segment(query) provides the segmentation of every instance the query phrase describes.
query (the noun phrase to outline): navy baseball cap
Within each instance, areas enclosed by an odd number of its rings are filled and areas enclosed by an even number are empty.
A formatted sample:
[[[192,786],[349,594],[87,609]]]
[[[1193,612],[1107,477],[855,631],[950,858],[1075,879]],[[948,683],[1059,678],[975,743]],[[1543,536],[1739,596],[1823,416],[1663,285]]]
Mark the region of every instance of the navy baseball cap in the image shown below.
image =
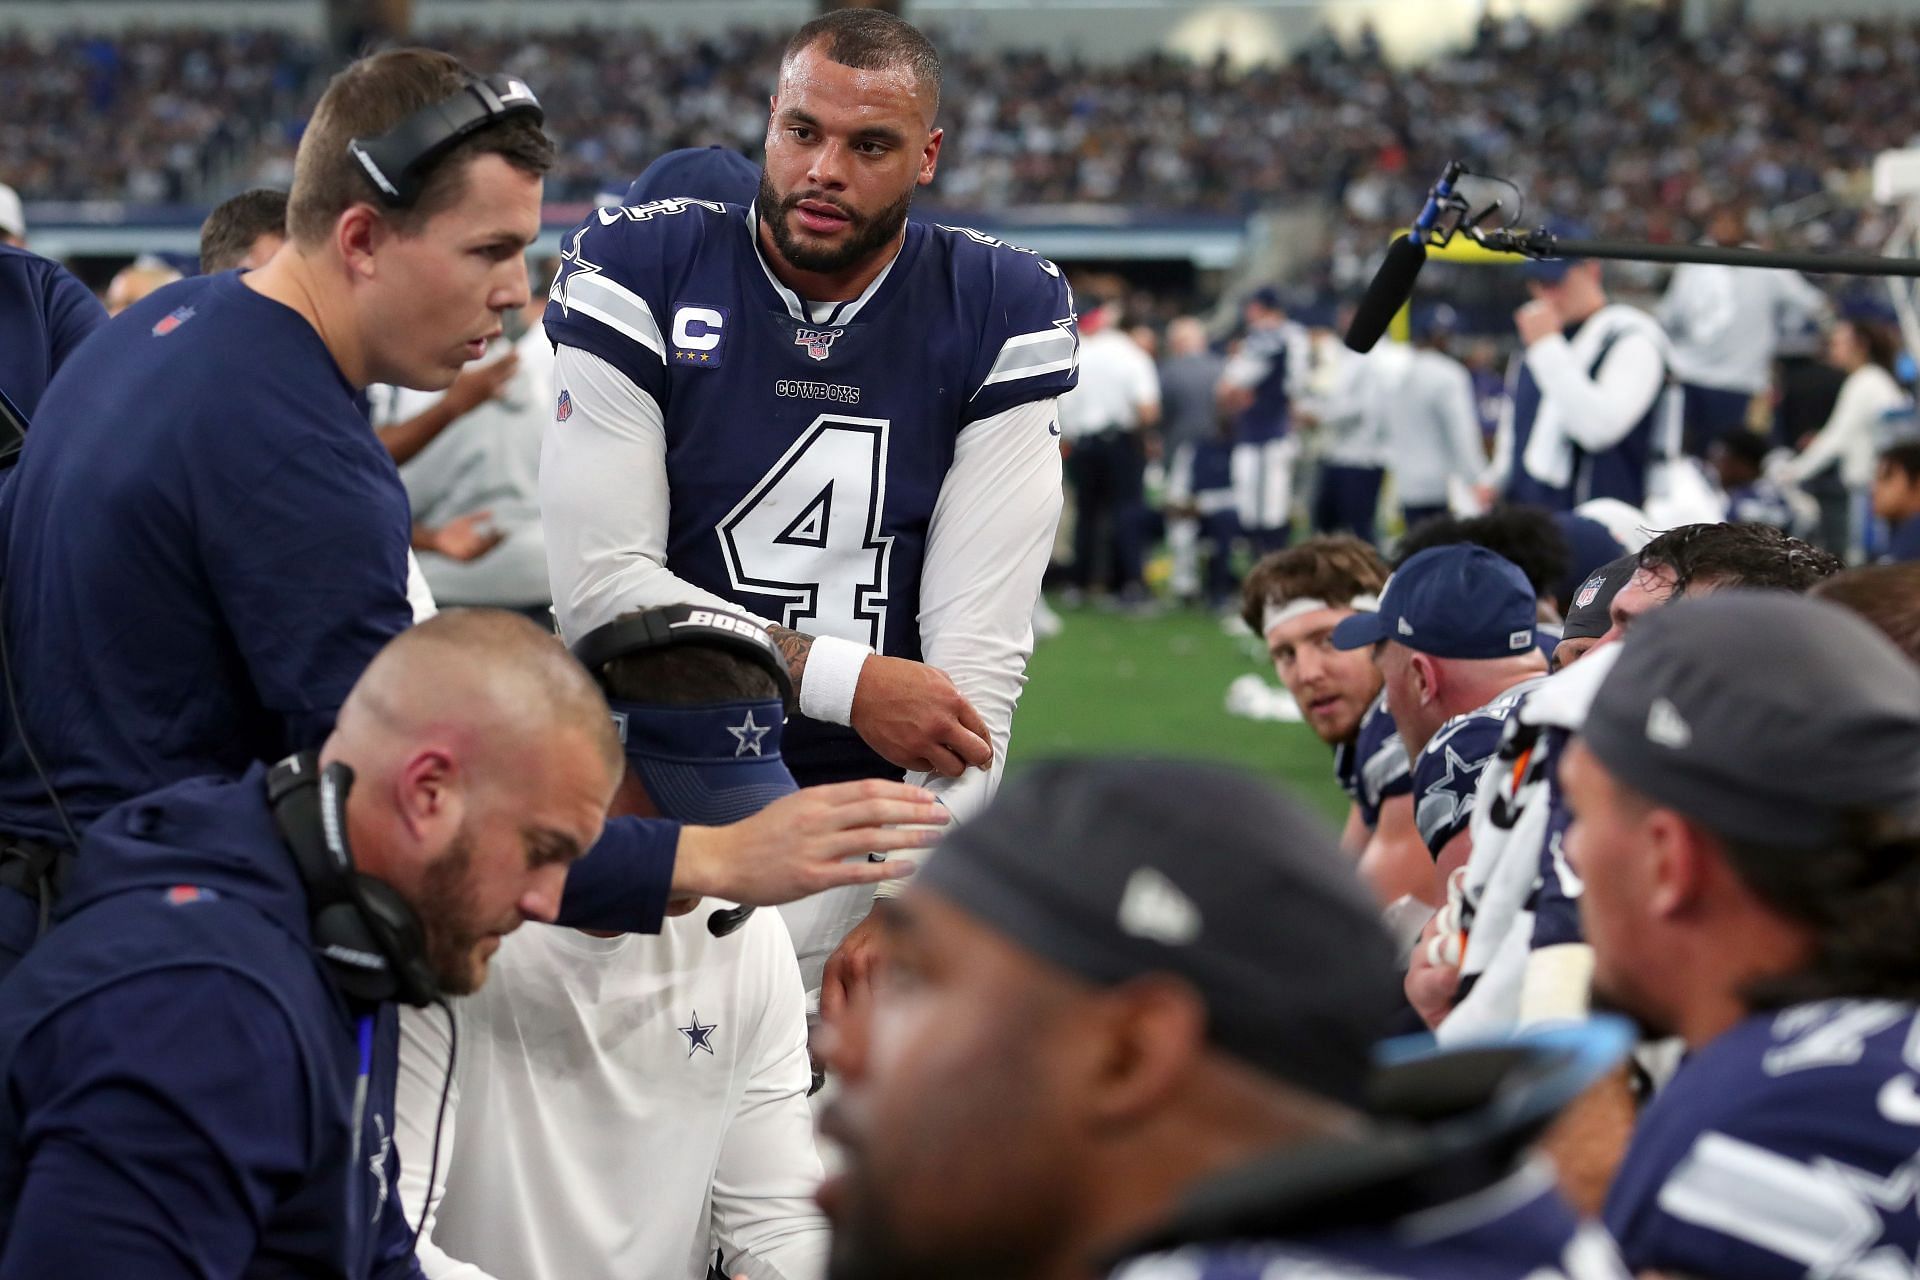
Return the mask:
[[[1412,556],[1392,575],[1383,591],[1378,612],[1354,614],[1335,627],[1330,638],[1337,649],[1353,650],[1390,640],[1434,657],[1471,660],[1510,657],[1536,648],[1537,601],[1532,588],[1519,567],[1484,547],[1468,543],[1431,547]]]
[[[1562,282],[1572,267],[1587,260],[1579,257],[1561,257],[1541,260],[1530,260],[1522,264],[1521,271],[1527,279],[1550,285]],[[1552,218],[1543,223],[1544,228],[1558,239],[1591,239],[1591,229],[1584,224],[1570,219]]]
[[[782,759],[780,748],[785,709],[778,698],[686,706],[665,706],[610,698],[609,702],[625,757],[662,815],[682,822],[703,825],[726,825],[751,815],[799,787]]]
[[[761,170],[742,154],[721,146],[673,150],[655,159],[629,187],[626,198],[627,204],[643,204],[671,198],[700,199],[744,206],[751,205],[758,194]]]

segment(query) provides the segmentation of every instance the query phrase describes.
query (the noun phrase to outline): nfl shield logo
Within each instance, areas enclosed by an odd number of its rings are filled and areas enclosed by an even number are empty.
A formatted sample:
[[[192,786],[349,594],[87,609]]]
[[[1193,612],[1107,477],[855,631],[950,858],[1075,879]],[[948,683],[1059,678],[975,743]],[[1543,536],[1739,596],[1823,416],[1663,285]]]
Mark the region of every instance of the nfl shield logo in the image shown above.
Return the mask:
[[[556,421],[563,422],[569,419],[573,410],[569,390],[563,389],[558,394],[556,413]]]
[[[161,337],[168,335],[194,316],[195,312],[191,306],[181,306],[151,326],[152,336]]]
[[[816,361],[825,361],[829,356],[832,343],[844,331],[840,329],[821,330],[802,328],[796,331],[795,344],[805,347],[810,358]]]
[[[1574,599],[1573,608],[1585,608],[1593,603],[1604,581],[1603,575],[1596,575],[1581,586]]]

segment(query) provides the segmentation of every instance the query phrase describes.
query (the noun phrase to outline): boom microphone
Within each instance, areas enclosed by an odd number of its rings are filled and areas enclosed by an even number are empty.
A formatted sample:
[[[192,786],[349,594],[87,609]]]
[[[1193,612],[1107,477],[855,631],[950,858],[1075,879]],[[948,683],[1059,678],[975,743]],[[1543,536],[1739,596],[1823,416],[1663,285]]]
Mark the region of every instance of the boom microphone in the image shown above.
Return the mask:
[[[1393,318],[1411,298],[1416,279],[1427,258],[1426,246],[1408,235],[1402,235],[1394,240],[1362,299],[1357,305],[1344,342],[1353,352],[1364,353],[1370,351],[1387,329]]]

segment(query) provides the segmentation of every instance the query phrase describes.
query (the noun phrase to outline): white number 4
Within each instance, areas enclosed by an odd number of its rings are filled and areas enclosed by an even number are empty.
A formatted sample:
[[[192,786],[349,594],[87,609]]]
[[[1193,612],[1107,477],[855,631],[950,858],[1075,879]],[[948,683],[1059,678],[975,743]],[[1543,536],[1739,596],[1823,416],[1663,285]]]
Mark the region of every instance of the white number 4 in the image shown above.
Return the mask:
[[[829,635],[880,648],[885,636],[887,578],[893,539],[882,534],[889,427],[887,420],[821,415],[720,524],[718,531],[733,588],[786,599],[782,625],[816,635]]]

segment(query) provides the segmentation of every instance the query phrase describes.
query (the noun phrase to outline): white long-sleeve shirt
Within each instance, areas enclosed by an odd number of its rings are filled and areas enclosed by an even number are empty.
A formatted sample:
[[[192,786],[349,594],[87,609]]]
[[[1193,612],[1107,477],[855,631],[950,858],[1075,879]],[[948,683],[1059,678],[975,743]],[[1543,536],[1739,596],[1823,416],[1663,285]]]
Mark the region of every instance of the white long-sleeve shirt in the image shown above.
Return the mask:
[[[1449,501],[1449,480],[1471,484],[1486,466],[1471,374],[1464,364],[1434,349],[1417,349],[1394,394],[1385,403],[1391,466],[1399,502],[1409,506],[1445,506]]]
[[[813,1135],[804,1007],[792,950],[778,913],[761,911],[730,937],[714,939],[705,927],[713,902],[668,920],[659,935],[603,939],[560,927],[526,926],[504,940],[481,992],[453,1001],[459,1041],[429,1213],[417,1253],[431,1280],[705,1280],[717,1249],[726,1275],[763,1280],[817,1280],[824,1274],[829,1229],[811,1197],[823,1174]],[[409,1221],[417,1221],[428,1196],[429,1159],[449,1050],[447,1021],[441,1010],[403,1010],[395,1137],[402,1159],[401,1193]]]
[[[1773,360],[1781,330],[1828,309],[1825,296],[1796,272],[1697,264],[1678,266],[1655,313],[1672,341],[1672,369],[1679,382],[1758,395],[1770,386]]]
[[[1124,331],[1107,327],[1081,338],[1079,358],[1079,380],[1074,389],[1058,399],[1059,425],[1068,441],[1114,430],[1132,431],[1140,426],[1144,412],[1159,407],[1161,394],[1158,370],[1150,356]]]
[[[1837,462],[1841,481],[1851,489],[1862,490],[1873,483],[1878,447],[1878,428],[1888,413],[1907,404],[1907,396],[1889,372],[1871,362],[1850,373],[1844,381],[1828,421],[1802,452],[1782,465],[1775,477],[1790,483],[1802,483]]]

